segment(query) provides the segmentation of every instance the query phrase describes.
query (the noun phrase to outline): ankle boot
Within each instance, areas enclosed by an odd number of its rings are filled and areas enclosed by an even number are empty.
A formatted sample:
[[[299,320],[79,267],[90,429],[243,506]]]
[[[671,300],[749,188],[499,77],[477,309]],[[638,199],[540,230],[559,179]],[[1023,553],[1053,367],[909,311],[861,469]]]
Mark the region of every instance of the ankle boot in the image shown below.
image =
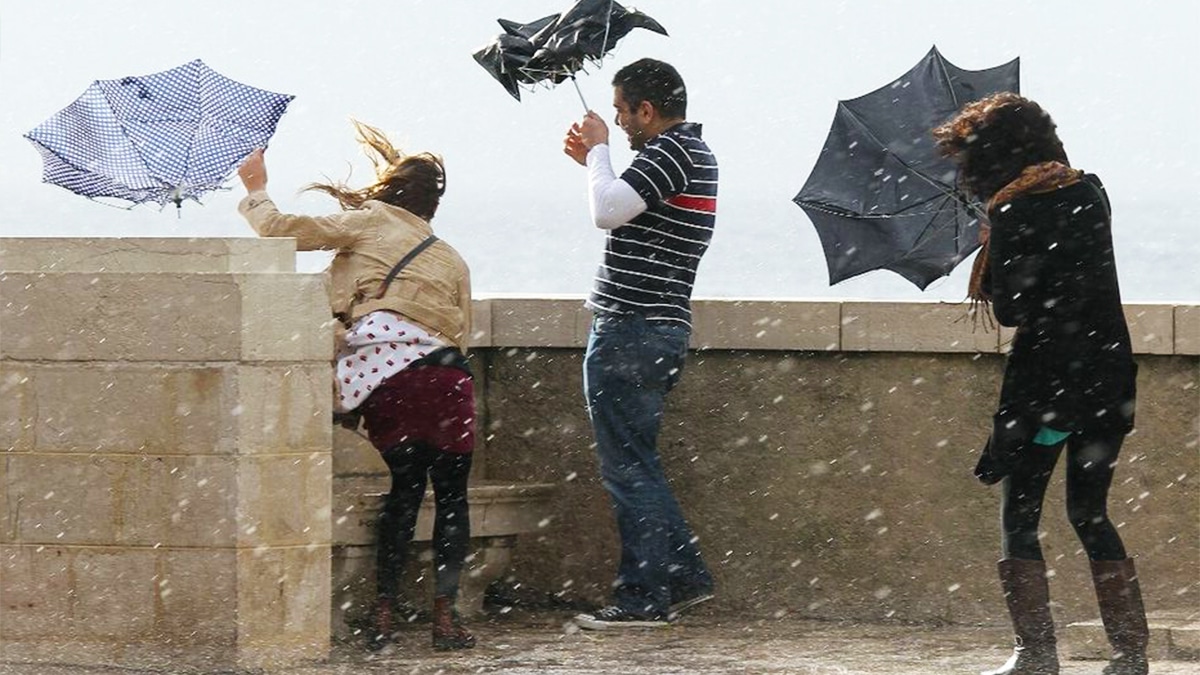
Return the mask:
[[[1103,671],[1104,675],[1145,675],[1149,672],[1146,653],[1149,637],[1149,632],[1135,566],[1132,558],[1115,561],[1091,561],[1091,569],[1101,617],[1108,639],[1114,650],[1114,655],[1109,664]]]
[[[454,599],[447,596],[438,596],[434,598],[432,636],[434,650],[443,651],[473,648],[476,642],[474,637],[460,622],[454,607]]]
[[[999,577],[1014,630],[1016,646],[1010,659],[998,669],[986,672],[982,675],[1058,675],[1059,666],[1053,622],[1049,604],[1049,592],[1045,561],[1009,559],[998,562]]]
[[[392,641],[394,633],[393,617],[394,601],[387,598],[379,598],[373,610],[369,625],[369,634],[367,640],[367,648],[373,652],[381,649]]]

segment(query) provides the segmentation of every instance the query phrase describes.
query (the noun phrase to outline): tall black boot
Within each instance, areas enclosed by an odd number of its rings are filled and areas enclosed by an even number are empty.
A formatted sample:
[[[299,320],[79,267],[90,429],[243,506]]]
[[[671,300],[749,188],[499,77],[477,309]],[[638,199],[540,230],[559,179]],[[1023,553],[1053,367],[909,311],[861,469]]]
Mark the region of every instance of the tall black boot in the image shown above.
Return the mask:
[[[1147,675],[1148,663],[1146,653],[1149,637],[1149,632],[1135,566],[1132,558],[1115,561],[1091,561],[1091,570],[1101,616],[1108,639],[1115,652],[1109,664],[1103,671],[1103,675]]]
[[[1049,604],[1049,591],[1045,561],[1035,560],[1008,559],[998,562],[998,573],[1015,633],[1016,646],[1010,659],[998,669],[986,672],[982,675],[1059,675],[1059,666],[1053,622]]]

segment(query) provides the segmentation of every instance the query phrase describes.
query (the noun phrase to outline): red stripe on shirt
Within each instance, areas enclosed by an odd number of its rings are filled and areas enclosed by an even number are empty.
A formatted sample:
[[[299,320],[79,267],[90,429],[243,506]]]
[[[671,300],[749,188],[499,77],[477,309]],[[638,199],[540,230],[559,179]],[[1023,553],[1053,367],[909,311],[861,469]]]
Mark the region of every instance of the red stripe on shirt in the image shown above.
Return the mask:
[[[680,208],[711,213],[715,213],[716,209],[716,199],[711,197],[699,197],[680,194],[672,197],[665,202],[671,205]]]

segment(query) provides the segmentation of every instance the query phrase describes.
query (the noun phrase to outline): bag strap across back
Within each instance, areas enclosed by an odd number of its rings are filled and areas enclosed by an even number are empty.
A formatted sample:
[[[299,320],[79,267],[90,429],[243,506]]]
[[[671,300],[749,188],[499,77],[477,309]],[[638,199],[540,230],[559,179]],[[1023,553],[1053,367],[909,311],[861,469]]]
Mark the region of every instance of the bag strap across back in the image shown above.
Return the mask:
[[[390,271],[383,281],[380,288],[375,297],[377,299],[382,298],[390,284],[401,271],[418,255],[430,246],[438,241],[438,236],[431,234],[406,254]]]

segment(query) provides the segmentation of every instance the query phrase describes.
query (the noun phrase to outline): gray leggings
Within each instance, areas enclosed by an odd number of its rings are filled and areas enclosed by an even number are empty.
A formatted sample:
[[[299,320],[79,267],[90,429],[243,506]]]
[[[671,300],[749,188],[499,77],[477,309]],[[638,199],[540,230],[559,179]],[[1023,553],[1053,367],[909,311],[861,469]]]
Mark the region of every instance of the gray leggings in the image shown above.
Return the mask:
[[[1120,537],[1107,515],[1107,499],[1124,434],[1104,435],[1083,435],[1076,432],[1063,441],[1051,446],[1034,445],[1025,449],[1016,469],[1002,481],[1002,541],[1003,557],[1031,560],[1043,560],[1038,531],[1044,497],[1051,475],[1065,445],[1067,450],[1066,491],[1068,517],[1090,560],[1121,560],[1127,557]]]

